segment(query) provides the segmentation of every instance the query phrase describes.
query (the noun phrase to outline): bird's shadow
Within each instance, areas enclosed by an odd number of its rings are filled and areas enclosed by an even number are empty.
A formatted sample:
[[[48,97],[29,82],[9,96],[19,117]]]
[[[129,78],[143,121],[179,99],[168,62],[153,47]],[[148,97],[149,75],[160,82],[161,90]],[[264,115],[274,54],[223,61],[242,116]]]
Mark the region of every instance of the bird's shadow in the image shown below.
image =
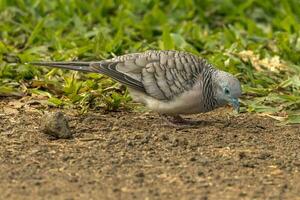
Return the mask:
[[[196,120],[189,120],[187,119],[183,121],[185,122],[175,123],[174,123],[164,120],[163,120],[161,125],[165,127],[172,127],[178,129],[197,129],[202,127],[215,125],[217,123],[221,123],[218,121]]]

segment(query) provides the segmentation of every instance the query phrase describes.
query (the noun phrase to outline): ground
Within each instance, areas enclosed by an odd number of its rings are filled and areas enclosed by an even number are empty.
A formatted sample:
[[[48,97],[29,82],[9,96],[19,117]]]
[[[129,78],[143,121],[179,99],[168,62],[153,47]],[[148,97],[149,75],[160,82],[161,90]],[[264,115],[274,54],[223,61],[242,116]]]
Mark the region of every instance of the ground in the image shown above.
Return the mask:
[[[68,110],[48,108],[33,101],[8,100],[1,99],[0,104],[0,193],[2,199],[155,199],[300,199],[300,126],[278,126],[276,122],[268,118],[252,114],[243,113],[238,115],[232,114],[231,108],[220,109],[210,113],[191,116],[189,118],[203,121],[200,125],[187,127],[176,127],[168,125],[155,113],[144,113],[124,111],[112,112],[91,111],[81,116],[77,110]],[[40,125],[44,119],[43,115],[48,112],[56,112],[60,110],[65,113],[69,121],[70,127],[74,134],[73,138],[56,140],[42,133]]]

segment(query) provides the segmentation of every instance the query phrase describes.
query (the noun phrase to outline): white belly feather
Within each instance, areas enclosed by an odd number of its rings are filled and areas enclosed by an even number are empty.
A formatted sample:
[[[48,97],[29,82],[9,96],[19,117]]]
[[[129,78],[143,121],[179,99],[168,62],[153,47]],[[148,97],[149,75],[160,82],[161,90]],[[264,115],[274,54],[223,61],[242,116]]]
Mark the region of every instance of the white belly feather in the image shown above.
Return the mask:
[[[158,100],[147,95],[143,93],[132,90],[130,90],[130,93],[134,101],[142,103],[148,108],[156,112],[164,114],[176,115],[177,114],[192,114],[204,112],[204,108],[202,103],[203,96],[202,98],[201,88],[200,90],[201,85],[199,84],[200,85],[195,85],[192,89],[169,101],[164,101]]]

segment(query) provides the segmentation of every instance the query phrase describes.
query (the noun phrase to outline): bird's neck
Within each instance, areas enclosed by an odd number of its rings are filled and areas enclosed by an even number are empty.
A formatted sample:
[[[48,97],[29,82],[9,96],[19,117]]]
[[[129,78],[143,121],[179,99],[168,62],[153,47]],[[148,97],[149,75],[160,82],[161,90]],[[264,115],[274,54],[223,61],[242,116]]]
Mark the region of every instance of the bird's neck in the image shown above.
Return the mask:
[[[215,89],[215,85],[214,81],[215,77],[216,69],[215,69],[211,67],[204,71],[202,77],[203,75],[203,92],[204,108],[206,111],[210,111],[217,107],[217,101],[215,97],[216,92]]]

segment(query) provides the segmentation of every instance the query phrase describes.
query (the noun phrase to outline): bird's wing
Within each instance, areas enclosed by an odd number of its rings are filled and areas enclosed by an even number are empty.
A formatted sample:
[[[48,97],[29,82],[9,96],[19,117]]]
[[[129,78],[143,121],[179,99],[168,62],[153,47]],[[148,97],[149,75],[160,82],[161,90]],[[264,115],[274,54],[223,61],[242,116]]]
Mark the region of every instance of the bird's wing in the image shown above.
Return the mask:
[[[105,74],[130,87],[135,86],[132,88],[136,89],[140,88],[139,90],[143,89],[145,93],[154,98],[161,100],[169,100],[192,88],[195,83],[196,79],[207,65],[206,61],[188,53],[176,51],[147,51],[143,53],[138,53],[121,56],[92,65],[93,72],[99,72]]]
[[[190,90],[194,86],[195,82],[203,70],[205,66],[205,61],[191,54],[185,52],[171,51],[149,51],[148,54],[152,57],[158,57],[158,61],[150,63],[142,70],[142,81],[146,91],[151,96],[161,100],[170,100],[186,91]]]

